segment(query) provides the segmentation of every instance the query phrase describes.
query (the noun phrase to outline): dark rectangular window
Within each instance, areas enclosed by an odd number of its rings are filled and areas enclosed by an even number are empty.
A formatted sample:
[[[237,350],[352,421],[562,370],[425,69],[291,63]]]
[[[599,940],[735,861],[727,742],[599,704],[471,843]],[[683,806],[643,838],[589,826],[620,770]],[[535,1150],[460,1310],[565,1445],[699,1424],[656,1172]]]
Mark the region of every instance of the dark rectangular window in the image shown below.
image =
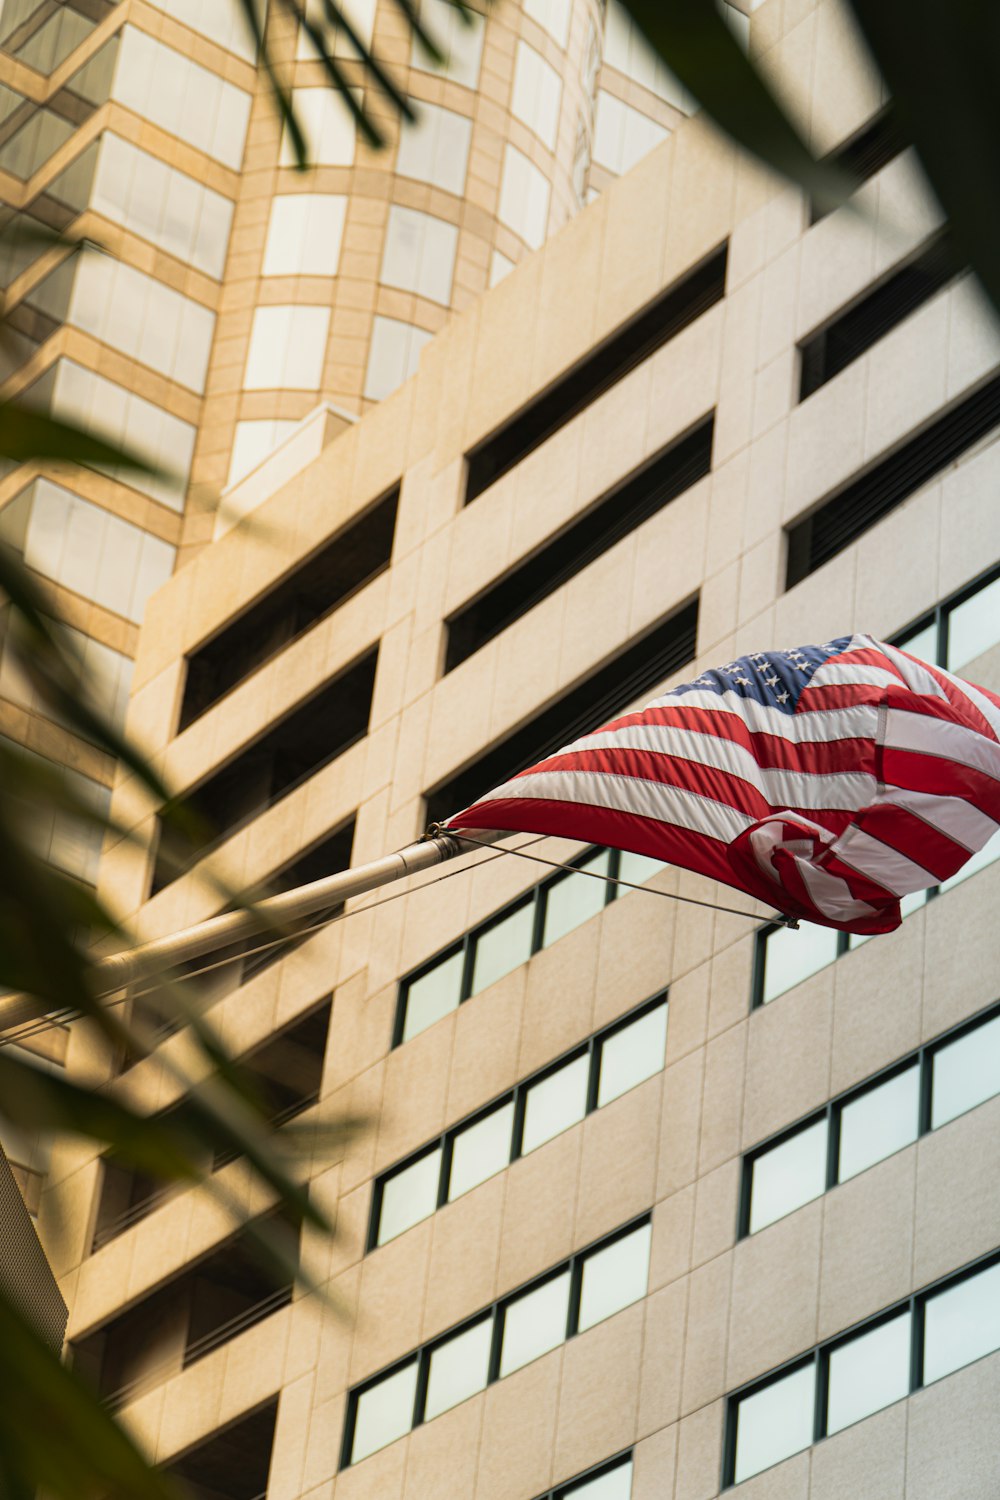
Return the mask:
[[[165,1473],[181,1482],[184,1492],[194,1500],[262,1500],[267,1490],[278,1404],[276,1398],[214,1433],[165,1467]]]
[[[397,486],[281,579],[267,593],[212,638],[189,655],[177,732],[184,730],[217,701],[389,566],[399,493]]]
[[[169,884],[224,838],[274,804],[367,734],[378,653],[377,646],[337,675],[314,694],[284,715],[256,740],[187,794],[184,800],[203,825],[204,836],[194,841],[166,835],[160,818],[161,834],[151,886],[151,896]]]
[[[479,760],[427,794],[428,821],[441,821],[471,804],[478,796],[592,728],[596,728],[645,692],[653,689],[694,658],[699,604],[696,598],[629,646],[592,675],[539,713],[537,717],[496,745]]]
[[[909,144],[902,134],[891,106],[887,106],[866,125],[827,155],[827,160],[857,179],[859,186],[870,179],[904,150]],[[812,205],[810,222],[814,224],[827,215],[826,211]]]
[[[957,275],[960,270],[950,237],[945,233],[937,236],[917,254],[887,277],[876,287],[801,344],[800,401],[805,399],[859,357]]]
[[[710,471],[714,417],[713,413],[605,494],[565,529],[447,620],[446,674]]]
[[[1000,375],[995,377],[910,438],[857,479],[852,480],[806,517],[788,528],[788,553],[786,587],[790,588],[823,565],[1000,425]]]
[[[240,1232],[72,1345],[72,1363],[111,1405],[120,1405],[183,1369],[291,1301],[291,1281],[276,1282],[273,1273],[264,1270],[245,1229]],[[287,1234],[290,1251],[298,1243],[298,1231],[270,1216],[270,1228]]]
[[[727,248],[724,244],[615,332],[586,357],[468,453],[465,503],[469,503],[597,398],[724,296]]]

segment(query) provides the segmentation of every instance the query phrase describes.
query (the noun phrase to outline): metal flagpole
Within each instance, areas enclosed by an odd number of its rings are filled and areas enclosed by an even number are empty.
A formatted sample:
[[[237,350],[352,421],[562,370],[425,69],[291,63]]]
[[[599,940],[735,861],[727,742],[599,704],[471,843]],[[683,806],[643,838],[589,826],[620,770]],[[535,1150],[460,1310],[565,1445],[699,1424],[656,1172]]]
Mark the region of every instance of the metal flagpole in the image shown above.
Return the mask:
[[[312,915],[360,895],[432,867],[470,849],[451,835],[434,835],[358,868],[349,869],[257,902],[252,908],[218,915],[186,929],[98,959],[94,965],[98,998],[110,996],[140,979],[269,930],[294,929]],[[45,1015],[53,1006],[33,995],[15,994],[0,998],[0,1033]]]

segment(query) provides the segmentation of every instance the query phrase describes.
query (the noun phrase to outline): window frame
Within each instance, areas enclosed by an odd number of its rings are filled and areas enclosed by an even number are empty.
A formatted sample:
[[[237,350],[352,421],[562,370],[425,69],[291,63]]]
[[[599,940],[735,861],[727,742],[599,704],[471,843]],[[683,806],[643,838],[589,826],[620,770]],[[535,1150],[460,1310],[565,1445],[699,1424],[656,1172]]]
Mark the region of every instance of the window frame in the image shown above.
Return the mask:
[[[792,1138],[823,1120],[827,1121],[826,1184],[822,1193],[807,1202],[813,1202],[841,1184],[839,1180],[840,1150],[840,1122],[844,1108],[916,1065],[919,1069],[917,1130],[911,1145],[952,1121],[945,1121],[940,1127],[932,1127],[933,1073],[935,1056],[952,1043],[1000,1018],[1000,999],[930,1039],[917,1048],[888,1064],[873,1074],[827,1101],[824,1105],[768,1137],[744,1153],[741,1166],[737,1227],[737,1241],[763,1232],[771,1225],[765,1225],[751,1234],[750,1225],[754,1168],[757,1161]],[[806,1204],[799,1204],[771,1223],[777,1223]],[[979,1105],[972,1105],[951,1119],[959,1119]],[[879,1160],[887,1160],[898,1152],[894,1151]]]
[[[416,1362],[417,1370],[413,1416],[409,1432],[413,1432],[429,1420],[425,1415],[431,1356],[438,1348],[489,1319],[492,1323],[491,1344],[485,1389],[504,1377],[499,1374],[506,1310],[514,1302],[568,1273],[570,1277],[565,1342],[577,1335],[583,1267],[587,1259],[641,1229],[653,1225],[651,1208],[576,1251],[572,1255],[488,1304],[348,1390],[339,1459],[338,1472],[353,1466],[352,1454],[359,1402],[369,1390]],[[634,1301],[623,1306],[619,1311],[635,1305]]]
[[[448,1197],[455,1137],[511,1102],[514,1108],[509,1166],[521,1158],[527,1093],[530,1089],[582,1055],[588,1058],[589,1072],[584,1119],[598,1110],[597,1098],[603,1044],[610,1038],[663,1005],[667,1006],[669,1036],[669,989],[665,988],[641,1002],[606,1026],[594,1032],[556,1058],[517,1082],[514,1087],[495,1097],[386,1169],[374,1178],[364,1254],[369,1254],[382,1247],[378,1238],[385,1187],[396,1176],[408,1170],[440,1148],[441,1160],[435,1206],[426,1219],[453,1200]]]
[[[924,1387],[924,1338],[926,1305],[939,1294],[955,1287],[1000,1263],[1000,1249],[994,1249],[959,1268],[942,1276],[787,1360],[764,1375],[746,1383],[725,1395],[725,1406],[721,1490],[736,1488],[735,1467],[739,1407],[741,1402],[801,1369],[813,1366],[816,1371],[812,1441],[801,1453],[833,1434],[828,1433],[829,1358],[836,1350],[908,1311],[910,1319],[910,1350],[908,1390],[901,1399],[906,1399]],[[737,1483],[744,1484],[795,1455],[791,1453]],[[954,1373],[988,1357],[988,1353],[957,1367]],[[863,1417],[838,1431],[845,1431],[867,1418]],[[877,1410],[885,1410],[894,1401]]]

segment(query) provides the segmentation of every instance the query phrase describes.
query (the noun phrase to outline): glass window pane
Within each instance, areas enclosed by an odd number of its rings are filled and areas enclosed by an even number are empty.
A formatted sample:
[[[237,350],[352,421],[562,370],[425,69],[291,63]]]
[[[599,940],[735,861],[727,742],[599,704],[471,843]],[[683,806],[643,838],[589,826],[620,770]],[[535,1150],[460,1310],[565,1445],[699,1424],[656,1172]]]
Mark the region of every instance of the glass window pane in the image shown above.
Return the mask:
[[[428,1382],[424,1416],[428,1421],[486,1387],[494,1319],[490,1316],[434,1349],[430,1356]]]
[[[429,332],[399,320],[378,315],[374,320],[364,392],[365,397],[371,400],[383,400],[416,372],[422,347],[432,337]]]
[[[513,970],[530,957],[534,919],[534,902],[531,900],[517,908],[480,934],[475,941],[471,993],[476,994]]]
[[[560,47],[565,48],[567,44],[570,16],[570,0],[524,0],[524,13],[532,18],[550,34]]]
[[[607,899],[607,885],[589,875],[568,874],[558,879],[546,889],[542,946],[547,947],[603,909]],[[583,863],[579,868],[606,876],[609,870],[610,854],[608,850],[601,850]]]
[[[244,378],[245,389],[318,389],[321,381],[330,315],[329,307],[287,304],[258,307],[254,314]]]
[[[832,1434],[906,1396],[909,1391],[910,1371],[911,1317],[908,1309],[896,1317],[834,1349],[829,1356],[829,1382],[827,1432]]]
[[[741,1400],[738,1407],[734,1481],[738,1483],[809,1446],[813,1438],[815,1382],[815,1364],[813,1363],[771,1383],[763,1389]]]
[[[389,210],[380,279],[383,284],[413,292],[447,306],[450,297],[458,234],[457,227],[433,216],[394,204]]]
[[[643,884],[666,867],[662,861],[628,851],[622,851],[619,860],[619,879],[638,885]],[[628,894],[627,890],[619,890],[620,895]]]
[[[461,988],[464,963],[464,951],[459,949],[436,964],[419,978],[408,984],[405,1001],[404,1041],[420,1033],[442,1017],[457,1008],[461,999]]]
[[[645,1224],[605,1248],[588,1256],[583,1262],[579,1330],[585,1330],[643,1297],[647,1289],[651,1228],[651,1224]]]
[[[347,204],[347,196],[340,195],[300,193],[273,197],[262,271],[263,275],[306,275],[332,277],[337,273]]]
[[[306,154],[308,165],[352,165],[356,141],[355,121],[346,102],[338,92],[329,87],[311,87],[292,90],[292,102],[306,142]],[[286,128],[282,137],[279,166],[294,166],[296,162],[294,148]]]
[[[396,165],[397,174],[428,182],[454,194],[460,194],[464,191],[472,127],[472,121],[452,111],[421,100],[417,106],[418,114],[415,122],[402,122]]]
[[[557,1492],[558,1500],[630,1500],[632,1488],[632,1460],[630,1456],[622,1463],[596,1477],[568,1487]]]
[[[566,1339],[570,1282],[570,1274],[568,1270],[507,1305],[504,1316],[503,1344],[500,1362],[500,1377],[505,1376],[561,1344]]]
[[[838,950],[838,932],[806,922],[799,929],[779,928],[770,933],[765,940],[763,1003],[767,1003],[812,975],[836,959]]]
[[[1000,1092],[1000,1017],[997,1017],[936,1050],[932,1057],[932,1085],[931,1128],[935,1129]]]
[[[589,1056],[585,1054],[568,1063],[529,1088],[527,1092],[521,1151],[525,1155],[584,1118],[586,1110],[590,1065]]]
[[[508,1165],[510,1161],[514,1107],[512,1102],[501,1106],[473,1125],[459,1132],[454,1138],[448,1196],[450,1201],[470,1190]]]
[[[377,1244],[382,1245],[433,1213],[436,1209],[441,1165],[441,1149],[437,1148],[413,1164],[386,1180],[383,1185],[378,1227]]]
[[[825,1117],[762,1154],[753,1163],[752,1169],[749,1231],[754,1233],[822,1194],[826,1186],[828,1127]]]
[[[971,876],[990,865],[1000,857],[1000,833],[993,836],[985,846],[969,858],[959,871],[941,884],[940,888],[942,892],[949,890]]]
[[[948,612],[948,635],[947,666],[949,670],[956,671],[1000,641],[1000,577]]]
[[[869,1090],[843,1107],[840,1113],[839,1163],[838,1180],[843,1182],[915,1140],[918,1134],[920,1070],[916,1062],[904,1072]]]
[[[408,1432],[412,1426],[418,1364],[415,1358],[410,1364],[371,1387],[358,1398],[350,1462],[357,1462]]]
[[[517,148],[509,144],[505,148],[504,166],[498,210],[498,217],[533,249],[539,248],[545,238],[548,218],[550,186],[542,172]]]
[[[1000,1348],[1000,1264],[996,1264],[929,1298],[925,1306],[923,1383],[928,1384]]]
[[[518,41],[511,98],[511,112],[531,128],[550,151],[555,149],[558,128],[561,85],[559,74],[531,47],[523,41]]]
[[[900,639],[898,643],[899,647],[920,660],[932,664],[938,664],[938,650],[939,630],[937,622],[933,622]]]
[[[667,1004],[665,1000],[661,1005],[607,1037],[600,1045],[600,1070],[597,1103],[600,1107],[623,1094],[662,1069],[664,1063],[667,1021]]]
[[[470,88],[476,88],[479,76],[485,24],[482,18],[473,13],[466,18],[460,17],[455,7],[446,0],[422,0],[420,15],[427,29],[438,45],[446,60],[444,65],[440,66],[429,58],[414,34],[411,53],[411,66],[426,71],[438,72],[444,77]]]

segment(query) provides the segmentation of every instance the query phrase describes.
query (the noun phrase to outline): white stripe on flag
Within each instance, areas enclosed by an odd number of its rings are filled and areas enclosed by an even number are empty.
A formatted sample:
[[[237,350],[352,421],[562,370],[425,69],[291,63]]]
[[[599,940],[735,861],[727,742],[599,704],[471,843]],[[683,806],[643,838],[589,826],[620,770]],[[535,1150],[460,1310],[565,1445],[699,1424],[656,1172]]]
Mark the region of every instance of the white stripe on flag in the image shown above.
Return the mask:
[[[844,862],[897,896],[924,889],[936,884],[937,877],[895,849],[873,838],[858,827],[851,826],[831,845],[831,852]]]
[[[729,843],[755,822],[754,818],[730,806],[679,788],[611,773],[557,770],[536,772],[516,778],[479,799],[477,806],[500,800],[538,799],[547,801],[576,803],[617,811],[658,822],[670,824]]]
[[[999,824],[962,798],[930,794],[899,787],[888,787],[880,794],[879,802],[900,806],[971,852],[983,847],[996,832]]]
[[[777,736],[796,744],[830,741],[849,738],[872,739],[876,730],[878,704],[865,702],[846,709],[809,709],[795,715],[766,706],[729,690],[722,693],[692,689],[681,693],[664,696],[651,702],[640,713],[646,713],[649,709],[698,708],[714,713],[729,711],[747,724],[752,732]]]
[[[1000,747],[972,729],[928,715],[893,707],[887,714],[886,746],[890,748],[917,752],[952,760],[1000,781]]]

